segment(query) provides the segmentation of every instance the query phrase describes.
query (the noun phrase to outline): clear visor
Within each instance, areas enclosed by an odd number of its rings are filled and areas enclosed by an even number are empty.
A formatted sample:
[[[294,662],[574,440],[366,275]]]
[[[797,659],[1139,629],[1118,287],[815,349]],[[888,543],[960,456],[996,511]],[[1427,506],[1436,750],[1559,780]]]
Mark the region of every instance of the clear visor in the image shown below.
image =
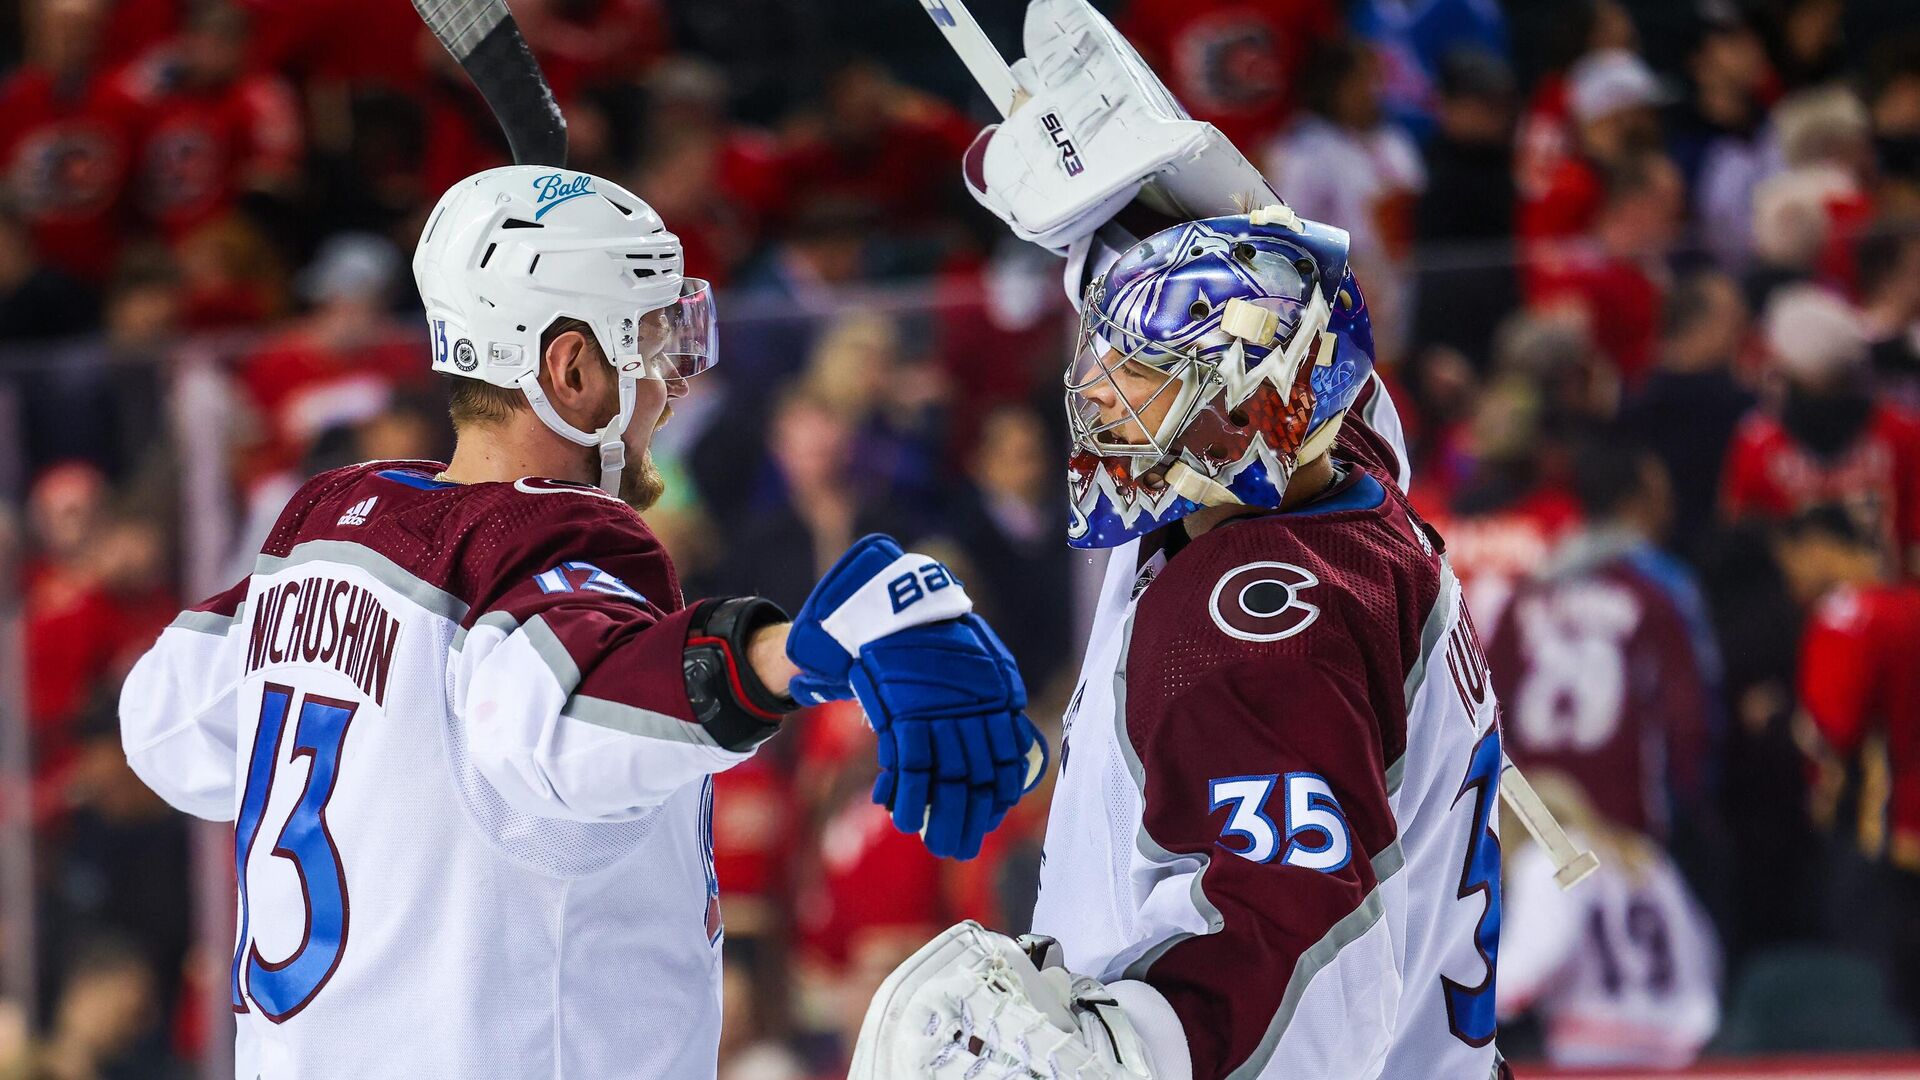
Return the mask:
[[[697,278],[684,278],[679,298],[669,305],[640,314],[631,324],[624,319],[618,330],[623,353],[617,365],[623,373],[664,380],[684,380],[705,371],[717,362],[717,333],[715,307],[710,282]]]

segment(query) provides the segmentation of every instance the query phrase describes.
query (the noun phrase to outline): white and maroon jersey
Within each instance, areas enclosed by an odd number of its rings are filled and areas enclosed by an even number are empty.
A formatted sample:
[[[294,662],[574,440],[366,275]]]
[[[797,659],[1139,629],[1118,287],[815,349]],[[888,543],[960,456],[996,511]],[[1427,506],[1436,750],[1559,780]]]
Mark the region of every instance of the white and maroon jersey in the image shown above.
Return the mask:
[[[1496,1070],[1493,984],[1501,912],[1496,808],[1501,759],[1497,709],[1475,633],[1437,539],[1415,516],[1396,482],[1397,456],[1355,412],[1346,422],[1334,453],[1347,475],[1331,493],[1299,511],[1243,517],[1202,534],[1172,556],[1134,544],[1114,550],[1067,728],[1046,841],[1035,930],[1060,940],[1068,968],[1106,981],[1142,980],[1168,1002],[1183,1028],[1195,1077],[1486,1078]]]
[[[284,512],[249,579],[178,618],[128,677],[121,703],[124,743],[134,771],[177,808],[212,821],[234,821],[239,923],[231,981],[238,1077],[712,1077],[721,1019],[718,897],[710,860],[711,776],[747,756],[722,750],[692,718],[681,664],[690,618],[667,555],[631,508],[591,488],[539,479],[462,486],[434,481],[439,464],[389,461],[328,472],[305,485]]]
[[[1664,585],[1644,571],[1636,557],[1648,545],[1618,532],[1596,531],[1574,534],[1540,572],[1519,583],[1486,645],[1502,704],[1509,757],[1523,769],[1560,772],[1574,781],[1605,818],[1630,830],[1665,837],[1675,817],[1673,805],[1698,802],[1704,786],[1701,766],[1709,758],[1711,695],[1685,614]]]
[[[1556,1065],[1579,1067],[1681,1068],[1691,1063],[1718,1027],[1719,951],[1713,925],[1666,854],[1652,843],[1643,843],[1633,861],[1602,855],[1600,868],[1570,891],[1555,883],[1553,860],[1537,845],[1528,845],[1513,856],[1508,869],[1498,1002],[1502,1017],[1533,1010],[1543,1022],[1548,1058]]]

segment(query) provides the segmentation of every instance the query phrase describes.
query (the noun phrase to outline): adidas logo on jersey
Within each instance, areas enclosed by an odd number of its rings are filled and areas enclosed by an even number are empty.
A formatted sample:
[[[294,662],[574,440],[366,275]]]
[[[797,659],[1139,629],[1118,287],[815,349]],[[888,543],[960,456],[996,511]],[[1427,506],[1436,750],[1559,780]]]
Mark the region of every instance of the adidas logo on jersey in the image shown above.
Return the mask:
[[[371,496],[353,505],[338,519],[337,526],[357,526],[365,524],[378,500],[378,496]]]

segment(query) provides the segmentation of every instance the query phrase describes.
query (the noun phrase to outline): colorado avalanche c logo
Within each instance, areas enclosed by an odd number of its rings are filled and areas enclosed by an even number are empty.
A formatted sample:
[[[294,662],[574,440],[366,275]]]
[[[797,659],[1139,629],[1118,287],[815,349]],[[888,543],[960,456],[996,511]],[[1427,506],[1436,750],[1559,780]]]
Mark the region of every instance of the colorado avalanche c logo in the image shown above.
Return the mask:
[[[1260,642],[1284,639],[1299,633],[1317,619],[1321,609],[1299,598],[1303,591],[1320,583],[1318,578],[1309,571],[1290,563],[1263,561],[1237,567],[1223,576],[1212,591],[1209,607],[1211,618],[1223,632],[1237,639]]]

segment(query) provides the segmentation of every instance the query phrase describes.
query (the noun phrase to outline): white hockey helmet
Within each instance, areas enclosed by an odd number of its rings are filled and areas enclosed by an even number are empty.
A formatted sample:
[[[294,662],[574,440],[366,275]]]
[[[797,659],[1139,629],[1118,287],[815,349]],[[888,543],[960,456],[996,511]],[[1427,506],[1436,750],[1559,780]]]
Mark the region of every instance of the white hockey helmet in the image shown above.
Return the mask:
[[[685,379],[711,366],[716,360],[714,309],[709,282],[685,276],[680,242],[646,203],[620,186],[593,175],[543,166],[513,166],[491,169],[462,180],[447,191],[430,214],[412,265],[428,322],[435,371],[522,390],[539,418],[557,434],[583,446],[599,446],[602,489],[616,493],[626,456],[622,436],[632,418],[637,379]],[[571,426],[553,409],[539,383],[542,333],[562,316],[586,322],[619,378],[619,411],[605,427],[591,432]]]

